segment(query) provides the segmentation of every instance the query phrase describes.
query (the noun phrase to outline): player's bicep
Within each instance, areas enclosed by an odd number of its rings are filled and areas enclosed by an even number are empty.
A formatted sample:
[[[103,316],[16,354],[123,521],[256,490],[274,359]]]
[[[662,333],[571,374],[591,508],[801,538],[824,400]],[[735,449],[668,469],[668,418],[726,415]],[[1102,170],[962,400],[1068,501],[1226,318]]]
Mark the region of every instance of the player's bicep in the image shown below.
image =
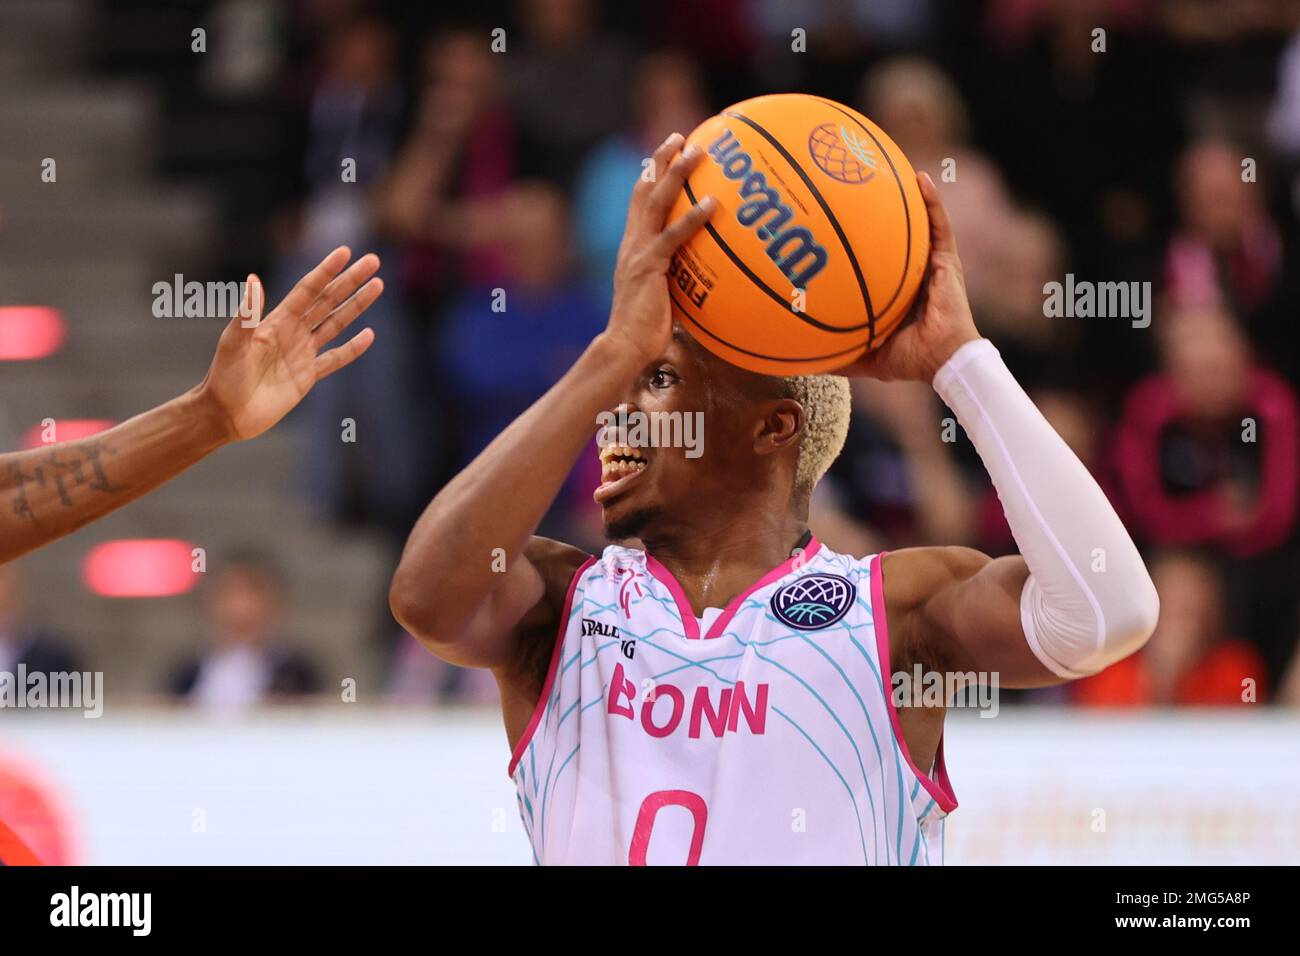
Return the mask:
[[[903,601],[914,609],[919,638],[945,666],[961,672],[996,673],[1000,686],[1015,688],[1039,687],[1063,683],[1062,678],[1048,670],[1036,657],[1025,638],[1020,616],[1020,596],[1030,572],[1021,556],[993,558],[968,548],[920,548],[893,553],[887,557],[906,562],[894,571],[913,583]]]
[[[512,640],[514,633],[528,619],[545,613],[545,589],[541,573],[526,556],[519,556],[502,574],[502,579],[472,615],[458,634],[441,636],[438,640],[426,641],[432,650],[449,663],[467,667],[496,668],[507,662],[513,653]]]
[[[523,553],[507,564],[498,583],[457,634],[424,641],[442,659],[459,666],[509,670],[518,664],[522,652],[528,651],[520,644],[530,635],[554,628],[557,614],[556,591],[567,584],[567,577],[586,557],[585,553],[562,543],[534,536],[526,546]]]

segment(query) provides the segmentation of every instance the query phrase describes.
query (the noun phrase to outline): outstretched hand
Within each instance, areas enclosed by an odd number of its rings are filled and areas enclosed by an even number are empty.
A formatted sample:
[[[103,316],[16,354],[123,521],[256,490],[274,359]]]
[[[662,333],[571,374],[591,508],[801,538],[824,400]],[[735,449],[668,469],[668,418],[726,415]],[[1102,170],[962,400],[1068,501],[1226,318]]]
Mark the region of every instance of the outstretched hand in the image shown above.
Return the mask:
[[[918,173],[918,184],[927,209],[930,226],[931,250],[927,270],[919,293],[904,323],[883,344],[838,373],[853,376],[866,376],[883,380],[916,380],[930,382],[937,371],[962,344],[978,338],[966,291],[963,273],[950,221],[932,180],[927,173]]]
[[[341,345],[323,352],[323,348],[378,299],[383,290],[383,280],[373,277],[381,264],[376,254],[366,254],[343,271],[352,255],[347,247],[338,247],[301,279],[276,308],[263,318],[264,291],[260,279],[250,274],[242,307],[221,334],[211,367],[197,392],[210,404],[226,427],[228,440],[244,440],[260,435],[281,420],[322,379],[351,363],[368,349],[375,337],[372,329],[366,328]]]
[[[634,188],[614,275],[614,296],[606,334],[629,354],[642,357],[647,362],[659,356],[672,338],[671,308],[666,273],[673,253],[702,227],[717,206],[713,197],[707,195],[672,222],[666,221],[690,173],[702,161],[703,153],[698,146],[686,146],[684,136],[673,132],[653,155],[653,176],[643,176]]]

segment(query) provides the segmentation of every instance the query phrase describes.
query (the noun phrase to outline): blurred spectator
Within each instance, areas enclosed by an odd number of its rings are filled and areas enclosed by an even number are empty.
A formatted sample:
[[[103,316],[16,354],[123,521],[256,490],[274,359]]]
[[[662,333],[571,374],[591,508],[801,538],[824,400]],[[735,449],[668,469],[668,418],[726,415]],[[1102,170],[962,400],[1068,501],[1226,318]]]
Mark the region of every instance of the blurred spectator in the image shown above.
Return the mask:
[[[757,55],[756,20],[753,0],[660,0],[644,7],[649,14],[645,25],[656,43],[670,45],[688,55],[707,79],[707,86],[715,95],[714,106],[734,103],[754,95],[768,85],[754,82],[755,62],[767,66],[761,54]],[[690,29],[682,29],[682,24],[689,24]]]
[[[1062,237],[1053,222],[1043,214],[1015,211],[1004,220],[999,231],[986,233],[998,241],[978,243],[984,249],[977,298],[972,297],[972,305],[981,333],[994,340],[1007,363],[1024,387],[1031,388],[1046,384],[1060,384],[1068,372],[1061,356],[1075,351],[1081,333],[1075,320],[1048,317],[1045,305],[1045,285],[1064,279],[1066,258]],[[986,235],[982,228],[975,233]]]
[[[1267,133],[1273,147],[1292,161],[1300,160],[1300,32],[1296,32],[1291,38],[1279,63],[1276,93],[1271,105],[1267,123]]]
[[[452,405],[450,417],[461,427],[457,468],[467,463],[561,376],[604,325],[605,311],[574,277],[568,211],[563,196],[549,186],[527,182],[515,188],[500,204],[498,216],[502,234],[497,238],[509,267],[509,281],[500,289],[470,287],[448,311],[436,347],[443,381]]]
[[[499,693],[495,679],[489,670],[478,668],[463,668],[447,663],[434,655],[416,639],[403,632],[395,651],[386,690],[387,702],[401,706],[423,706],[433,702],[466,705],[491,705],[499,702]]]
[[[642,163],[672,131],[687,135],[708,115],[705,96],[695,64],[680,53],[665,51],[644,56],[638,63],[633,89],[634,103],[629,127],[599,144],[582,164],[575,186],[575,231],[585,276],[593,292],[606,304],[612,299],[614,269],[627,215],[627,206],[636,183],[643,170]]]
[[[307,152],[303,161],[308,192],[302,204],[302,221],[295,245],[299,256],[314,263],[340,244],[354,245],[369,232],[369,186],[377,183],[387,168],[398,135],[405,96],[396,76],[396,52],[390,28],[380,20],[363,17],[345,21],[327,40],[322,55],[322,73],[310,98]],[[354,161],[354,180],[344,163]]]
[[[418,365],[417,337],[406,315],[400,287],[394,281],[398,259],[370,230],[373,191],[388,170],[399,132],[407,97],[397,79],[395,41],[391,29],[382,20],[362,17],[346,19],[332,31],[321,54],[321,73],[310,99],[308,134],[304,164],[307,186],[300,226],[289,253],[278,263],[273,284],[276,299],[332,249],[344,243],[356,252],[375,251],[385,263],[379,274],[391,289],[368,310],[365,323],[377,333],[366,360],[321,383],[303,403],[300,415],[306,419],[310,438],[304,469],[304,485],[318,512],[337,520],[358,517],[385,528],[399,541],[423,502],[434,437],[430,402],[420,386],[429,376]],[[383,470],[373,467],[373,461],[384,461]]]
[[[492,286],[501,280],[505,271],[499,252],[486,245],[492,203],[508,188],[515,174],[515,125],[504,100],[498,57],[493,54],[484,35],[468,30],[456,30],[435,38],[427,45],[424,61],[424,83],[417,120],[376,197],[375,220],[383,236],[403,249],[400,277],[403,291],[428,307],[450,286],[463,282]]]
[[[265,703],[313,694],[321,689],[317,672],[308,659],[290,647],[284,632],[287,589],[281,570],[264,555],[250,552],[232,556],[210,583],[205,597],[206,645],[195,657],[177,666],[169,685],[171,692],[201,710],[224,713],[241,712]]]
[[[1278,703],[1291,707],[1300,708],[1300,642],[1297,642],[1293,651],[1278,693]]]
[[[594,4],[588,0],[519,0],[525,35],[522,44],[510,36],[506,61],[509,95],[521,131],[521,175],[545,179],[566,188],[571,184],[583,155],[607,134],[624,126],[627,113],[628,67],[624,41],[597,28]]]
[[[811,90],[844,102],[852,101],[855,85],[866,60],[924,44],[937,19],[934,0],[810,0],[798,4],[775,0],[758,0],[753,4],[754,16],[766,47],[755,57],[760,86],[772,90]]]
[[[1232,636],[1224,625],[1224,584],[1212,560],[1190,551],[1170,551],[1157,556],[1149,565],[1161,602],[1158,627],[1143,650],[1088,678],[1070,685],[1075,701],[1086,706],[1229,706],[1266,700],[1265,665],[1251,645]]]
[[[1161,545],[1216,544],[1241,557],[1268,552],[1283,543],[1294,529],[1300,477],[1297,442],[1300,437],[1300,420],[1295,392],[1284,379],[1254,363],[1243,334],[1230,316],[1216,309],[1200,309],[1169,316],[1162,328],[1162,371],[1137,384],[1127,401],[1118,439],[1117,466],[1135,531]]]
[[[0,565],[0,672],[15,673],[18,666],[22,664],[29,672],[64,673],[84,670],[82,662],[63,638],[30,617],[26,599],[26,580],[21,565],[16,562]]]
[[[854,411],[845,448],[828,473],[827,489],[822,501],[836,504],[846,515],[872,529],[888,547],[906,544],[961,544],[970,541],[974,530],[974,506],[954,459],[952,440],[945,442],[939,402],[926,384],[854,379],[853,383]],[[837,540],[851,540],[843,530]]]
[[[923,58],[901,57],[886,61],[867,74],[861,84],[860,107],[896,141],[916,169],[928,172],[937,184],[951,218],[960,247],[967,286],[977,316],[983,314],[982,305],[1003,279],[999,266],[1005,265],[1009,257],[998,255],[1016,213],[997,167],[981,152],[968,145],[969,115],[958,89],[941,69]],[[1041,320],[1041,284],[1034,295]]]
[[[1181,124],[1186,113],[1169,78],[1177,59],[1155,27],[1156,0],[1001,0],[987,5],[986,38],[969,42],[961,65],[963,89],[970,100],[979,142],[992,152],[1018,196],[1047,212],[1064,230],[1081,274],[1103,273],[1106,279],[1139,280],[1149,265],[1144,254],[1151,233],[1158,228],[1168,190],[1169,163],[1175,144],[1183,140]],[[1128,260],[1116,256],[1116,246],[1136,256]]]
[[[1204,141],[1192,145],[1180,158],[1177,175],[1179,228],[1169,242],[1165,263],[1165,292],[1173,306],[1187,308],[1227,307],[1245,313],[1262,306],[1278,278],[1281,253],[1279,236],[1265,209],[1263,188],[1259,183],[1243,181],[1243,151],[1224,142]]]

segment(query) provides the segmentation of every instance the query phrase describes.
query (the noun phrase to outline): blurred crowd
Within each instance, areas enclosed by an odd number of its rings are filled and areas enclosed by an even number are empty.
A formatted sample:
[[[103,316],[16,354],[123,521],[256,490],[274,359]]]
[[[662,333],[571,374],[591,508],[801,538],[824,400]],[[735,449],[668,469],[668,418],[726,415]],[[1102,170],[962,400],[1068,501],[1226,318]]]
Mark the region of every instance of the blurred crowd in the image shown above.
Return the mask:
[[[672,130],[686,132],[722,106],[763,92],[811,91],[849,103],[876,121],[936,180],[955,225],[977,323],[1104,488],[1148,557],[1162,600],[1161,624],[1146,650],[1094,678],[1024,697],[1087,706],[1300,704],[1297,497],[1300,493],[1300,339],[1292,331],[1300,273],[1300,2],[1287,0],[821,0],[664,0],[653,4],[560,0],[414,5],[318,0],[291,5],[283,60],[265,82],[294,94],[274,197],[264,224],[281,287],[340,242],[381,253],[389,292],[371,312],[378,338],[370,356],[314,391],[303,418],[312,440],[305,480],[323,517],[382,529],[397,547],[430,496],[554,381],[605,322],[624,210],[643,157]],[[858,553],[917,544],[966,544],[996,555],[1015,547],[985,472],[928,387],[860,381],[849,443],[814,501],[813,527],[832,548]],[[211,584],[202,653],[177,665],[169,689],[200,706],[225,707],[313,690],[312,665],[281,648],[283,581],[264,559],[248,554]],[[1153,307],[1148,327],[1124,318],[1048,317],[1043,286],[1070,276],[1093,282],[1150,282]],[[389,692],[397,700],[490,699],[491,680],[445,667],[397,632],[391,644]],[[541,530],[592,549],[602,547],[590,454]],[[24,637],[20,601],[0,585],[0,648]],[[341,418],[356,418],[364,443],[338,441]]]

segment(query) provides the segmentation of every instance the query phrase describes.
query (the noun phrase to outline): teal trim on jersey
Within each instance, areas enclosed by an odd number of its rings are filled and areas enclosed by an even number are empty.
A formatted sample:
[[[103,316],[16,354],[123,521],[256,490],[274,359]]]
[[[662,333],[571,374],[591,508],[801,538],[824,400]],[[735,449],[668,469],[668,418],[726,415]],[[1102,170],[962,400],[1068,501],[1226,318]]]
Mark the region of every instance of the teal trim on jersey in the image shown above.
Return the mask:
[[[864,863],[868,862],[866,858],[867,854],[865,846],[865,836],[862,830],[861,816],[851,789],[840,772],[829,759],[825,753],[805,731],[787,715],[774,706],[773,711],[778,713],[803,735],[844,784],[854,806],[855,814],[857,818],[864,852]],[[705,661],[695,661],[650,641],[645,641],[646,645],[684,662],[683,666],[676,669],[681,671],[696,666],[712,675],[721,682],[734,687],[735,681],[717,673],[714,669],[705,666]],[[784,670],[786,669],[755,651],[756,656]],[[845,730],[846,735],[856,752],[856,746],[853,742],[852,735]],[[867,786],[869,800],[872,800],[869,782]],[[863,769],[864,783],[866,783],[865,767]],[[838,718],[827,708],[837,722]],[[791,674],[796,680],[800,679],[795,675]],[[861,757],[859,752],[859,762],[861,767]],[[872,799],[873,811],[874,820],[874,802]],[[723,659],[721,657],[708,660]],[[821,701],[825,708],[825,702]],[[842,723],[840,729],[844,729]]]
[[[872,810],[873,822],[876,816],[874,798],[861,752],[853,735],[821,695],[801,677],[780,663],[755,650],[755,655],[793,678],[811,694],[839,727],[855,753]],[[889,861],[888,849],[886,845],[886,865]],[[861,831],[861,819],[859,814],[859,826]],[[862,836],[865,845],[865,835]]]
[[[558,755],[558,749],[552,752],[550,763],[548,767],[545,786],[543,788],[539,808],[538,828],[536,832],[537,839],[534,844],[539,856],[544,855],[546,835],[545,825],[551,777],[555,762]]]
[[[579,712],[583,712],[604,701],[608,690],[608,684],[602,686],[601,693],[594,699],[581,707]],[[580,744],[555,773],[555,782],[557,786],[564,770],[572,758],[580,748]]]
[[[717,656],[704,659],[698,662],[689,662],[659,673],[651,675],[651,680],[657,681],[681,671],[686,670],[693,666],[701,665],[720,661],[737,659],[745,656],[745,650],[734,654]],[[657,645],[646,644],[654,650],[661,650]]]
[[[858,822],[864,865],[869,865],[867,849],[865,845],[865,835],[858,806],[851,787],[840,771],[806,731],[797,723],[773,704],[772,710],[793,726],[819,754],[840,780],[848,794]]]
[[[735,684],[708,668],[703,668],[702,665],[719,661],[731,660],[743,657],[747,651],[741,651],[735,654],[721,655],[703,659],[699,661],[690,661],[665,671],[652,675],[651,679],[656,681],[689,668],[699,666],[715,676],[725,683]],[[766,647],[790,640],[796,639],[802,635],[792,633],[768,641],[744,642],[746,647]],[[647,646],[655,650],[666,650],[658,645],[647,642]]]
[[[857,641],[856,636],[851,635],[850,639],[871,669],[882,694],[887,709],[891,706],[888,689],[873,656]],[[891,728],[890,737],[895,758],[894,762],[898,780],[900,808],[903,803],[903,791],[904,787],[901,770],[905,760],[903,756],[900,743]],[[863,602],[860,589],[858,601],[866,610],[870,617],[874,633],[874,613],[868,601]],[[901,839],[902,819],[900,815],[898,823],[900,858],[901,863]],[[906,800],[907,804],[915,815],[915,807],[912,800]],[[920,821],[918,817],[918,839],[922,837]],[[914,841],[913,857],[916,849]],[[914,777],[919,787],[919,780]]]
[[[723,683],[735,685],[733,681],[710,668],[706,667],[702,661],[694,661],[663,646],[650,641],[644,638],[637,639],[643,641],[646,645],[684,662],[688,666],[698,667],[710,674]]]
[[[839,663],[805,633],[800,633],[799,636],[834,668],[857,701],[871,736],[879,765],[882,769],[882,785],[884,761],[873,720],[860,693]],[[900,802],[898,825],[897,849],[896,860],[901,863],[902,852],[901,847],[902,807]],[[886,800],[881,822],[886,831],[888,827],[888,804]],[[852,640],[853,634],[850,626],[841,621],[836,626],[843,627]],[[875,811],[873,800],[873,820]]]
[[[933,861],[924,818],[937,804],[932,797],[916,820],[917,830],[910,856],[903,848],[903,809],[915,815],[919,799],[926,798],[919,775],[907,767],[914,780],[909,799],[902,771],[906,758],[890,717],[890,690],[876,661],[876,639],[856,636],[855,631],[876,626],[870,599],[870,569],[849,556],[835,555],[821,556],[762,588],[762,598],[751,593],[735,610],[727,628],[712,638],[729,637],[734,643],[728,651],[693,660],[676,641],[687,640],[683,607],[661,581],[647,571],[641,596],[634,598],[630,616],[639,617],[634,605],[646,597],[658,606],[642,613],[663,614],[667,624],[640,635],[629,628],[619,600],[601,604],[586,599],[587,590],[607,583],[603,560],[591,566],[589,574],[577,583],[570,613],[558,638],[561,642],[559,666],[548,697],[546,719],[528,748],[527,773],[521,760],[516,777],[535,864],[546,854],[546,827],[551,793],[561,793],[562,776],[580,753],[582,737],[562,760],[554,748],[544,774],[539,774],[536,758],[539,740],[559,741],[558,733],[569,718],[603,704],[611,688],[607,682],[594,700],[581,701],[584,678],[571,674],[576,663],[578,675],[608,652],[627,639],[638,643],[638,671],[650,671],[654,682],[697,667],[725,687],[734,687],[743,674],[736,674],[734,663],[752,649],[756,658],[799,684],[833,721],[853,749],[867,795],[873,824],[873,849],[865,844],[865,825],[854,787],[819,742],[785,710],[770,704],[770,709],[797,732],[832,771],[848,794],[857,822],[864,863],[892,863],[942,862],[945,817],[930,822],[939,824],[940,859]],[[796,632],[771,614],[768,606],[773,589],[802,574],[828,570],[845,575],[857,589],[854,612],[860,623],[846,619],[815,633]],[[868,728],[880,771],[868,772],[856,734],[829,703],[829,697],[842,693],[831,683],[825,696],[778,657],[798,666],[806,656],[798,648],[771,656],[766,649],[798,638],[834,669],[857,703]],[[856,665],[852,653],[841,642],[846,635],[881,690],[892,748],[882,748],[876,727],[879,719],[866,704],[866,696],[873,691],[858,687],[845,668]],[[885,798],[878,814],[873,792],[877,773],[883,796],[889,792],[882,749],[892,749],[898,798],[892,850],[889,839],[889,800]],[[588,645],[574,619],[605,617],[618,618],[619,638]],[[576,683],[578,699],[561,712],[557,708],[566,691],[572,694],[575,684],[564,685],[564,677]],[[763,628],[762,619],[772,623],[776,635],[760,641],[746,639]],[[562,655],[572,628],[577,651],[565,661]],[[729,677],[711,665],[728,663]],[[822,674],[813,658],[810,673]],[[829,750],[841,746],[828,740]],[[818,732],[834,736],[828,727]]]
[[[904,802],[915,811],[910,800],[906,800],[904,796],[904,785],[901,770],[904,759],[897,739],[891,728],[890,738],[892,742],[892,748],[897,779],[900,810]],[[850,641],[857,649],[870,668],[876,681],[876,686],[881,687],[882,696],[886,694],[885,685],[879,668],[875,660],[859,642],[854,634],[850,634]],[[897,826],[899,857],[900,864],[902,853],[902,818],[900,813]],[[889,698],[885,697],[885,707],[889,708]],[[874,614],[872,614],[871,621],[874,633]],[[867,608],[870,614],[870,607],[868,603]]]

